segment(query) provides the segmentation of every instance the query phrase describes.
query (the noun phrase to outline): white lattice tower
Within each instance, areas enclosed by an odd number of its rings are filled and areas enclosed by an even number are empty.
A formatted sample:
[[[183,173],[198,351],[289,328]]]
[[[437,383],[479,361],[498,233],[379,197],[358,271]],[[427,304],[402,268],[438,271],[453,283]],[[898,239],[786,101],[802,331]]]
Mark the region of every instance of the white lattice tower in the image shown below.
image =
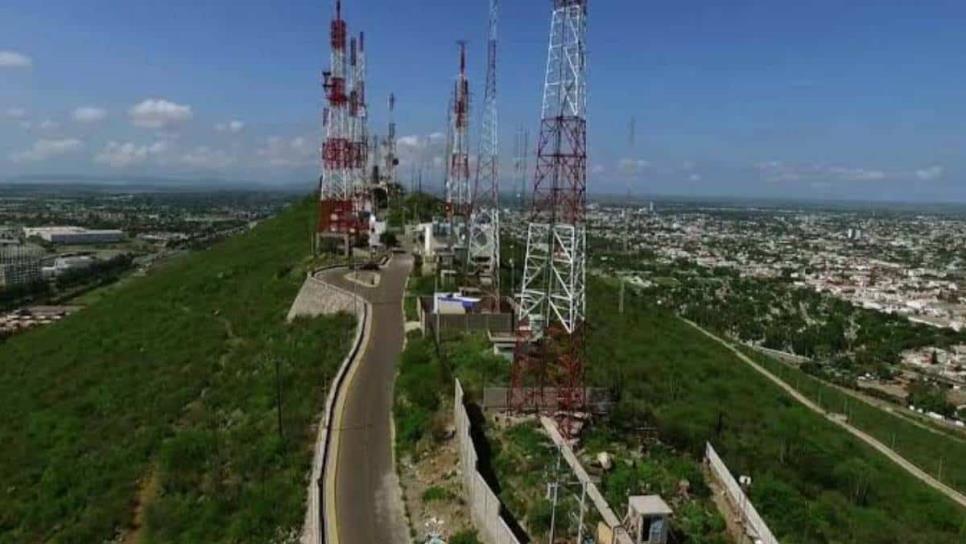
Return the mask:
[[[368,166],[369,143],[368,128],[368,114],[366,98],[366,60],[364,34],[360,33],[357,39],[353,37],[350,41],[350,96],[349,103],[350,137],[352,149],[352,156],[350,165],[352,190],[357,211],[372,211],[371,194],[369,185]]]
[[[483,111],[481,126],[480,147],[477,165],[469,239],[469,261],[481,277],[487,279],[489,284],[484,286],[499,302],[499,272],[500,236],[498,122],[496,74],[497,45],[498,0],[490,0],[488,51]]]
[[[584,324],[586,312],[585,285],[586,250],[586,38],[587,0],[554,0],[532,199],[531,219],[528,228],[524,270],[519,298],[517,346],[511,371],[510,405],[515,409],[551,409],[557,413],[563,434],[576,434],[578,412],[585,406],[584,369]],[[545,388],[549,384],[553,389],[552,404],[548,405]]]
[[[528,241],[520,299],[520,319],[528,322],[535,336],[540,336],[548,325],[557,324],[568,333],[574,333],[585,318],[586,184],[586,81],[585,47],[587,0],[555,0],[551,28],[534,187],[532,217],[528,230]]]

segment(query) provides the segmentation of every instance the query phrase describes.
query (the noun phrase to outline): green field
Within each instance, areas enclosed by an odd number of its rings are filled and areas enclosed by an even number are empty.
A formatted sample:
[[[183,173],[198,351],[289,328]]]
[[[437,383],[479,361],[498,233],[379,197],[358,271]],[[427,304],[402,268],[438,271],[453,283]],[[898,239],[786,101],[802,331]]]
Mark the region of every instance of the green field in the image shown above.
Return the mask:
[[[826,542],[962,544],[966,539],[966,512],[824,418],[806,409],[722,347],[650,300],[629,294],[624,316],[616,312],[617,287],[595,280],[590,284],[590,337],[588,342],[591,382],[612,388],[620,400],[610,420],[600,423],[620,436],[641,424],[655,425],[662,443],[699,458],[706,441],[712,441],[734,474],[747,474],[753,478],[751,499],[782,543]]]
[[[306,200],[247,233],[209,249],[168,263],[144,278],[135,278],[65,321],[15,337],[0,347],[0,543],[56,542],[87,543],[111,541],[132,533],[142,542],[292,542],[301,526],[315,424],[324,403],[325,387],[347,349],[353,324],[348,316],[284,323],[284,318],[309,265],[308,235],[315,208]],[[278,435],[275,357],[280,361],[283,438]]]

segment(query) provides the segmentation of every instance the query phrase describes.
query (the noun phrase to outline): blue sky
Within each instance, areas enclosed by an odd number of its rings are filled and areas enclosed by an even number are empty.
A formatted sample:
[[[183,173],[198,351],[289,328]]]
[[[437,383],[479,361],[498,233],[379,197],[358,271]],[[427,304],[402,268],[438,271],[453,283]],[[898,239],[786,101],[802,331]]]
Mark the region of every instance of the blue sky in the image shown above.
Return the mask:
[[[782,0],[590,0],[589,45],[589,136],[592,191],[649,194],[787,196],[905,200],[966,200],[966,44],[963,40],[966,6],[962,1]],[[0,179],[23,174],[154,175],[310,183],[317,177],[321,103],[320,71],[328,65],[327,32],[331,1],[276,0],[5,0],[0,6]],[[469,40],[471,80],[477,107],[481,100],[487,0],[344,0],[349,29],[367,33],[372,131],[385,132],[387,93],[395,91],[405,176],[416,157],[440,154],[439,133],[445,130],[445,104],[457,66],[456,39]],[[499,86],[502,145],[508,172],[516,130],[537,127],[549,19],[550,0],[502,0]],[[627,137],[632,116],[636,126],[634,146]]]

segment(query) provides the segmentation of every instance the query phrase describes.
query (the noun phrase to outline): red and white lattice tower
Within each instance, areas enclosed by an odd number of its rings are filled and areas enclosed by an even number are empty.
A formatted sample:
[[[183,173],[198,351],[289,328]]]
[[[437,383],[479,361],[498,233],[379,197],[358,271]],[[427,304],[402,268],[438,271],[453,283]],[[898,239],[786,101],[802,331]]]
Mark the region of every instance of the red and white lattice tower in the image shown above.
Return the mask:
[[[498,129],[498,115],[496,97],[496,79],[498,0],[490,0],[489,27],[485,89],[480,141],[480,152],[478,158],[469,236],[469,262],[481,280],[481,285],[499,305],[499,280],[500,234]]]
[[[364,34],[360,33],[357,41],[354,37],[350,39],[350,51],[349,68],[350,76],[349,113],[351,152],[350,172],[354,205],[357,212],[372,212],[372,197],[368,172],[369,137],[368,132],[368,112],[366,98],[366,60]]]
[[[570,432],[571,415],[585,407],[584,358],[586,223],[586,42],[587,0],[554,0],[532,202],[523,277],[519,295],[518,342],[511,374],[510,405],[518,410],[542,407],[552,400],[564,418],[563,432]],[[545,385],[552,386],[556,399],[543,398]]]
[[[454,87],[454,92],[451,104],[449,133],[450,137],[445,193],[447,213],[455,245],[460,246],[465,244],[466,225],[472,205],[469,180],[469,143],[468,139],[469,119],[469,84],[466,73],[466,50],[464,42],[459,42],[460,60],[460,72]]]
[[[360,226],[353,202],[351,169],[352,165],[352,146],[350,140],[350,131],[347,88],[346,51],[347,26],[341,15],[341,0],[336,0],[334,17],[330,25],[330,70],[323,73],[323,88],[327,104],[324,115],[325,139],[321,148],[322,172],[320,183],[320,207],[318,230],[319,234],[347,236],[356,234]]]

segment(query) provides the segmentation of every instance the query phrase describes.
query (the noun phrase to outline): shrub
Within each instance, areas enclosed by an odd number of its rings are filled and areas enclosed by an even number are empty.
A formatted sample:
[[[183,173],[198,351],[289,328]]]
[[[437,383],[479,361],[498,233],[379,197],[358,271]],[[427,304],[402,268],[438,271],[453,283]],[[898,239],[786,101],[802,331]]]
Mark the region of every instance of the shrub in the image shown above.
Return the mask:
[[[421,498],[423,502],[444,501],[451,501],[454,497],[452,492],[444,488],[437,486],[431,486],[424,491]]]

